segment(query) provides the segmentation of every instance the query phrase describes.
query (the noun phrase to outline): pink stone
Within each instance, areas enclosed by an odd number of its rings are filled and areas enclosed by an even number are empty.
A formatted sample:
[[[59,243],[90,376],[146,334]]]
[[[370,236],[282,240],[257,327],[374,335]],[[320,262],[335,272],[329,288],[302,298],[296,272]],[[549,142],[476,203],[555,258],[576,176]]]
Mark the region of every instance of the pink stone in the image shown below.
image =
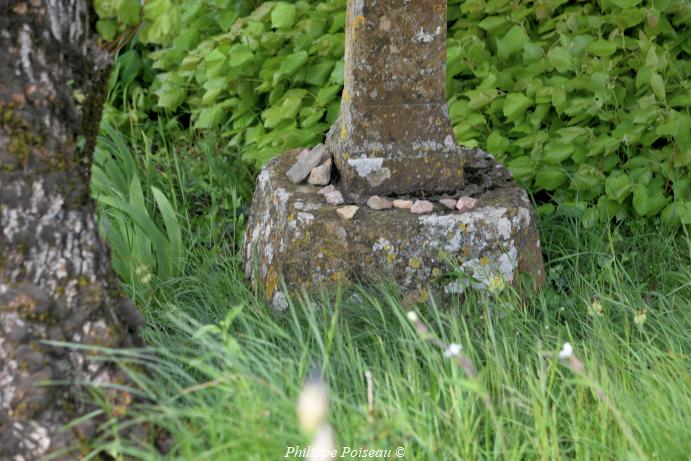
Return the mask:
[[[337,213],[341,218],[345,220],[349,220],[352,219],[355,214],[359,209],[359,206],[350,205],[349,206],[345,206],[341,208],[337,209]]]
[[[307,148],[305,149],[304,149],[298,153],[297,158],[298,161],[303,159],[310,151],[310,150],[311,149]]]
[[[328,186],[321,188],[317,193],[320,195],[325,195],[331,192],[336,191],[336,189],[334,185],[328,185]]]
[[[413,206],[413,202],[410,200],[404,200],[398,199],[393,201],[393,206],[397,208],[404,209],[409,209]]]
[[[286,174],[293,183],[298,184],[305,180],[311,173],[312,169],[323,163],[325,161],[330,157],[330,153],[323,144],[320,144],[304,155],[298,155],[298,159],[288,171]]]
[[[374,210],[381,210],[388,209],[392,208],[393,204],[392,202],[382,197],[376,195],[369,198],[367,202],[368,207]]]
[[[312,169],[310,175],[308,179],[309,184],[317,186],[325,186],[329,184],[331,176],[332,166],[332,161],[329,157],[323,164]]]
[[[429,213],[433,211],[433,205],[430,201],[424,200],[417,200],[410,209],[412,213],[417,214],[422,214]]]
[[[336,205],[334,206],[340,205],[344,203],[344,199],[340,191],[336,190],[329,192],[325,195],[326,202],[331,205]]]
[[[439,200],[439,203],[445,206],[445,207],[453,210],[456,209],[457,201],[458,200],[452,199],[443,199]]]
[[[476,207],[477,199],[471,197],[462,197],[457,201],[456,207],[459,211],[463,212],[467,212],[472,210]]]

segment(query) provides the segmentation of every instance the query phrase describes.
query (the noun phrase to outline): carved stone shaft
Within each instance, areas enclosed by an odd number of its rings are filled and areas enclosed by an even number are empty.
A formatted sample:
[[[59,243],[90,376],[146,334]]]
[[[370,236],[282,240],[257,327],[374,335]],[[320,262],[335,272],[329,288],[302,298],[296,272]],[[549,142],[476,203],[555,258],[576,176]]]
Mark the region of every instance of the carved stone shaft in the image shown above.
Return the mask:
[[[350,197],[362,194],[397,195],[409,193],[451,191],[461,188],[463,184],[463,155],[454,140],[445,97],[446,0],[354,0],[348,2],[345,61],[345,85],[342,98],[340,118],[332,128],[327,141],[340,175],[341,189]]]

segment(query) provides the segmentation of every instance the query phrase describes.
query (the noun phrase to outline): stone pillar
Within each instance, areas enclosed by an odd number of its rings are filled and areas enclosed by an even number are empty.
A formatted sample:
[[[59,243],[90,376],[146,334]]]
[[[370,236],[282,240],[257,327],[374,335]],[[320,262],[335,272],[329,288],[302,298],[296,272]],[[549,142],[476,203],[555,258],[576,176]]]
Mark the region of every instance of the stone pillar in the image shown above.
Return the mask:
[[[366,194],[395,195],[411,193],[454,191],[462,185],[463,157],[455,143],[445,97],[445,76],[447,4],[445,0],[356,0],[348,2],[345,57],[345,84],[341,105],[341,115],[329,134],[328,144],[340,175],[339,186],[346,196],[355,197]]]
[[[259,174],[243,252],[246,273],[254,285],[279,311],[289,306],[281,282],[285,282],[288,292],[316,291],[333,284],[394,280],[409,299],[425,300],[433,291],[445,296],[463,294],[467,290],[500,291],[510,284],[518,285],[517,273],[528,273],[538,286],[545,280],[535,214],[526,193],[517,187],[509,171],[480,149],[462,149],[455,143],[445,98],[446,0],[348,0],[345,58],[345,80],[340,117],[329,132],[326,143],[309,150],[288,152],[268,163]],[[463,275],[454,274],[451,268],[459,268]],[[330,153],[336,168],[332,171]]]

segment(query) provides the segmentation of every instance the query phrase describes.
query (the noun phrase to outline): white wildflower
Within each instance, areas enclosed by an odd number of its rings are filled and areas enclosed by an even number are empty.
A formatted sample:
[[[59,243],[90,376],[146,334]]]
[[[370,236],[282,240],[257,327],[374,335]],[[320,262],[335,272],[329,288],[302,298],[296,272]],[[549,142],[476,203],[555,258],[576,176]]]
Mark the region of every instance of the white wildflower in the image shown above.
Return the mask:
[[[307,433],[312,434],[320,427],[326,418],[329,406],[328,393],[325,384],[320,380],[316,380],[307,383],[304,387],[299,398],[297,411],[301,427]]]
[[[409,311],[407,314],[407,316],[408,320],[412,322],[416,322],[418,321],[418,317],[416,313],[413,311]]]
[[[572,345],[568,342],[565,342],[562,347],[558,354],[559,359],[566,359],[570,358],[573,354],[573,349]]]
[[[338,453],[335,442],[332,430],[328,425],[324,425],[319,430],[312,441],[310,447],[307,459],[309,461],[324,461],[336,458]]]
[[[645,309],[642,309],[637,311],[634,317],[634,324],[640,329],[642,329],[646,321],[647,317],[647,313]]]
[[[592,303],[589,307],[588,313],[593,316],[602,316],[603,314],[603,307],[600,301],[596,299]]]
[[[506,284],[504,280],[501,275],[496,275],[491,277],[488,284],[488,289],[490,293],[497,294],[502,292],[506,288]]]
[[[444,356],[448,358],[449,358],[460,355],[460,354],[462,350],[462,346],[459,344],[453,343],[448,346],[444,352]]]

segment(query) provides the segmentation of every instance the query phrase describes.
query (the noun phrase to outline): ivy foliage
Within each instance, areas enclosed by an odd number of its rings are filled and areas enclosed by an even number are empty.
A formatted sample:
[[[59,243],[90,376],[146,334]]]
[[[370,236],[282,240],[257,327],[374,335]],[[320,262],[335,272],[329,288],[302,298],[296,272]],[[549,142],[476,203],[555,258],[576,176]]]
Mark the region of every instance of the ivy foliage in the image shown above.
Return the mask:
[[[543,0],[520,2],[507,0],[449,0],[449,34],[447,60],[447,91],[450,117],[460,144],[483,147],[503,161],[523,185],[552,200],[539,208],[542,213],[560,211],[585,216],[587,222],[637,215],[691,224],[691,91],[689,80],[691,73],[691,4],[685,0]],[[145,57],[142,46],[133,48],[119,58],[119,67],[133,83],[150,63],[153,81],[135,110],[187,114],[194,129],[218,128],[247,160],[260,164],[287,149],[318,143],[337,116],[343,79],[345,0],[266,2],[251,10],[251,2],[224,0],[152,0],[144,3],[139,41],[159,46]],[[124,0],[96,0],[100,23],[111,21],[103,37],[110,38],[136,20]]]

